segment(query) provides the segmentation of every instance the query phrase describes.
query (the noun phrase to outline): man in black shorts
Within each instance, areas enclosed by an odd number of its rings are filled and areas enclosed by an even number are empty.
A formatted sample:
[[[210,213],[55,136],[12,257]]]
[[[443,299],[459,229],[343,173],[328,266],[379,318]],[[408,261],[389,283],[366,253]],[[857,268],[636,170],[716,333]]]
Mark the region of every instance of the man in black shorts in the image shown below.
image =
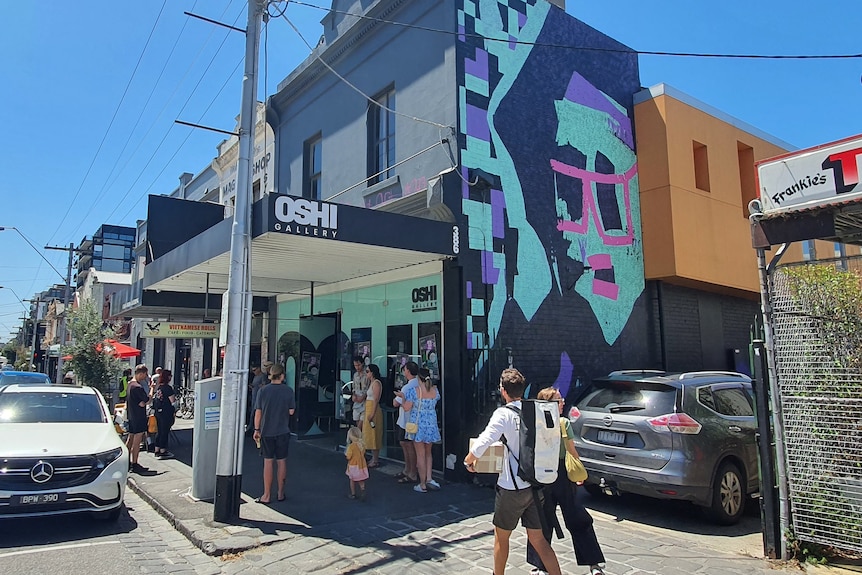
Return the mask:
[[[130,471],[140,472],[146,470],[138,462],[140,447],[143,437],[147,430],[147,419],[146,408],[149,398],[141,382],[148,379],[148,369],[146,365],[140,364],[135,367],[134,379],[128,384],[126,403],[126,416],[128,424],[128,435],[126,443],[130,453]]]
[[[294,391],[284,383],[285,376],[283,366],[276,364],[269,369],[270,384],[261,388],[255,397],[254,432],[254,440],[259,442],[264,460],[263,478],[264,482],[264,492],[256,501],[260,503],[269,504],[271,500],[273,461],[277,461],[277,473],[278,477],[277,496],[278,502],[285,499],[284,487],[286,478],[286,461],[290,439],[289,417],[294,414],[296,406]]]
[[[558,560],[542,530],[541,509],[537,504],[531,485],[513,473],[519,457],[519,439],[520,416],[511,409],[502,406],[493,413],[487,426],[474,443],[463,462],[469,472],[475,472],[474,465],[492,443],[500,440],[504,434],[508,439],[507,462],[503,465],[497,483],[493,524],[495,528],[494,563],[494,575],[503,575],[508,557],[510,537],[519,520],[526,529],[529,542],[533,545],[550,575],[562,575]],[[500,382],[500,392],[506,403],[520,409],[526,383],[523,375],[517,369],[509,368],[502,372]]]

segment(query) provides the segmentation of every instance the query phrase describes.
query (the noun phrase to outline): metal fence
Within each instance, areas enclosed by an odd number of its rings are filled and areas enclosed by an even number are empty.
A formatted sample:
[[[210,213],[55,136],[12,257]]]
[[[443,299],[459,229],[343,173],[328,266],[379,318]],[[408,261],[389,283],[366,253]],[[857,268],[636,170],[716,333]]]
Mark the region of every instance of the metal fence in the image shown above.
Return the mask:
[[[772,278],[771,301],[774,313],[773,320],[776,368],[783,417],[792,523],[795,536],[800,540],[862,553],[862,360],[862,318],[843,312],[855,306],[853,297],[835,296],[834,284],[822,280],[811,282],[812,272],[817,272],[816,266],[836,266],[836,262],[808,262],[778,266]],[[845,261],[843,266],[857,284],[861,260]]]

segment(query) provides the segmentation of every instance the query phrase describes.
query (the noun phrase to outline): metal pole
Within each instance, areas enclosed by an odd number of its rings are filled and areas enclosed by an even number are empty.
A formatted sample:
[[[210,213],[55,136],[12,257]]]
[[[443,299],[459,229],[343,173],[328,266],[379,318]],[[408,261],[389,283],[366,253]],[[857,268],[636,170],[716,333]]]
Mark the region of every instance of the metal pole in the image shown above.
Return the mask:
[[[35,302],[36,306],[35,312],[33,315],[32,325],[33,329],[32,341],[31,350],[30,354],[31,358],[30,366],[28,366],[28,371],[35,371],[35,367],[29,367],[31,366],[35,366],[36,343],[38,327],[38,318],[39,312],[40,300],[38,297]]]
[[[778,482],[780,539],[780,559],[787,559],[789,555],[787,545],[787,533],[789,526],[789,493],[786,469],[786,456],[784,440],[784,431],[780,392],[778,384],[775,357],[773,327],[773,311],[770,299],[770,275],[766,263],[765,249],[761,248],[756,249],[759,274],[763,320],[763,330],[768,372],[769,392],[772,402],[772,427],[774,435],[776,464],[775,469]],[[785,252],[782,248],[778,253],[773,263]]]
[[[62,383],[63,379],[63,353],[62,349],[66,342],[67,316],[69,310],[70,290],[71,276],[74,250],[74,243],[70,243],[68,249],[68,259],[67,274],[65,279],[64,302],[63,314],[60,319],[59,332],[59,338],[60,350],[58,355],[56,383]]]
[[[214,521],[227,522],[239,518],[244,431],[243,426],[245,410],[251,324],[250,264],[251,260],[251,158],[257,109],[256,96],[260,26],[265,0],[251,0],[248,4],[248,24],[246,28],[246,52],[240,115],[239,156],[237,171],[236,203],[232,230],[227,298],[227,338],[224,361],[214,507]]]

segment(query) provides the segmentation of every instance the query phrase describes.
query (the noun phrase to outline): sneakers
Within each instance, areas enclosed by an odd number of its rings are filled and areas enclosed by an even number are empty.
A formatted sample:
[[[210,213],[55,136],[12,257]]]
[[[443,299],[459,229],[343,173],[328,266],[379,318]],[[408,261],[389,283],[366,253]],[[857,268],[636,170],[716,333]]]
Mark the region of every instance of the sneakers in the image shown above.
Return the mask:
[[[416,484],[413,488],[414,491],[420,493],[427,493],[427,489],[422,487],[420,484]]]
[[[427,481],[426,486],[431,489],[434,490],[439,490],[441,489],[441,485],[436,481],[432,479],[432,480]]]
[[[156,454],[156,457],[160,459],[169,459],[174,457],[173,453],[168,451],[164,451]]]
[[[549,574],[545,571],[537,568],[533,568],[530,572],[530,575],[547,575]]]
[[[149,469],[144,467],[137,463],[135,463],[130,466],[130,472],[139,473],[149,471]]]
[[[605,573],[601,567],[597,565],[592,565],[590,568],[590,575],[605,575]]]

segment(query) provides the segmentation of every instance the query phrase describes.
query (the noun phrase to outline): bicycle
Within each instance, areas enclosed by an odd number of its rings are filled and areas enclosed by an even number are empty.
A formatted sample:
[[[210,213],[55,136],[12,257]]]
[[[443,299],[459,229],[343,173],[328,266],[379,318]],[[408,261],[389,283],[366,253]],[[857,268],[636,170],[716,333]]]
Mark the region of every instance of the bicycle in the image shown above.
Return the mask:
[[[194,397],[195,393],[193,389],[187,389],[182,390],[180,394],[179,405],[177,412],[177,417],[186,419],[190,419],[194,417]]]

